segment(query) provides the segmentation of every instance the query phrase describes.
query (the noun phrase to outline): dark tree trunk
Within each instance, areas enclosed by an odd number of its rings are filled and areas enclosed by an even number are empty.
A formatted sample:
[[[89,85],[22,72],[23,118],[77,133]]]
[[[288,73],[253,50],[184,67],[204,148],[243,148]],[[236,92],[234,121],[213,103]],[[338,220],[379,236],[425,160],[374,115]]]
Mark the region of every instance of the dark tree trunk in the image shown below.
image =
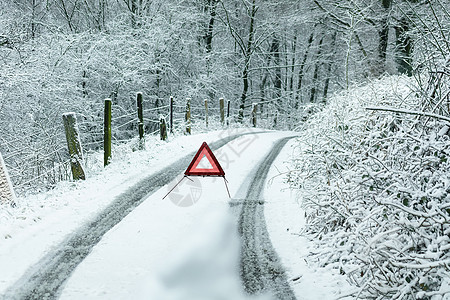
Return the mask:
[[[399,22],[395,28],[396,38],[396,59],[398,72],[402,74],[407,74],[408,76],[412,76],[412,43],[411,38],[407,34],[410,25],[408,20],[405,16],[399,20]]]
[[[392,0],[382,0],[383,14],[381,20],[380,29],[378,33],[379,35],[378,53],[378,57],[374,72],[376,76],[377,75],[382,75],[386,70],[386,55],[388,43],[389,35],[389,11],[391,7]]]
[[[291,67],[291,71],[289,83],[289,90],[292,94],[293,92],[294,72],[295,70],[296,57],[295,52],[296,54],[297,35],[295,32],[292,48],[292,54]]]
[[[331,78],[331,73],[335,51],[337,33],[336,30],[333,34],[331,41],[331,48],[330,46],[331,51],[332,51],[330,56],[326,63],[326,77],[324,85],[323,98],[323,102],[326,102],[326,99],[328,94],[330,78]]]
[[[273,55],[274,59],[274,63],[276,67],[275,70],[275,78],[274,83],[275,93],[275,97],[278,103],[282,102],[281,101],[281,94],[282,80],[281,76],[280,57],[280,42],[277,36],[275,34],[272,41],[271,52]]]
[[[248,91],[249,83],[248,72],[252,51],[254,35],[254,25],[257,8],[256,5],[256,0],[252,0],[252,7],[250,15],[250,19],[249,36],[245,53],[244,63],[244,68],[242,73],[243,85],[243,89],[241,97],[241,101],[238,118],[241,123],[244,116],[244,112],[247,95]]]
[[[304,70],[309,53],[310,48],[312,44],[314,37],[314,31],[309,37],[307,44],[307,48],[306,48],[302,62],[300,65],[298,79],[297,91],[295,108],[298,108],[299,104],[299,98],[302,102],[301,95],[302,82],[304,75]]]
[[[83,70],[82,76],[83,80],[82,78],[82,82],[81,84],[83,97],[84,97],[88,96],[87,87],[87,74],[86,70]]]
[[[272,55],[267,55],[267,65],[266,63],[267,69],[263,70],[264,74],[261,81],[260,88],[260,102],[264,102],[265,100],[265,88],[267,80],[269,73],[268,68],[270,65],[272,57]],[[271,45],[268,50],[269,54],[271,50]]]
[[[130,4],[131,12],[131,18],[132,28],[136,28],[140,26],[140,21],[137,21],[137,20],[141,14],[142,2],[142,0],[131,0],[131,6]]]
[[[323,36],[319,42],[317,54],[316,58],[317,57],[315,65],[314,73],[313,77],[312,86],[310,94],[310,101],[311,103],[315,102],[317,86],[318,82],[318,74],[321,63],[320,57],[322,48]]]
[[[242,121],[244,116],[244,112],[246,99],[248,90],[248,85],[249,87],[248,80],[248,72],[249,58],[246,57],[245,60],[245,64],[244,69],[242,73],[243,83],[243,91],[241,97],[241,101],[239,113],[239,121]]]
[[[212,47],[213,31],[216,14],[216,12],[217,0],[210,0],[209,2],[208,0],[209,17],[209,21],[205,36],[204,37],[206,50],[208,53],[212,51]]]
[[[35,21],[36,17],[36,9],[37,7],[36,0],[32,0],[32,8],[31,25],[31,37],[34,39],[36,35],[36,29],[37,25]]]

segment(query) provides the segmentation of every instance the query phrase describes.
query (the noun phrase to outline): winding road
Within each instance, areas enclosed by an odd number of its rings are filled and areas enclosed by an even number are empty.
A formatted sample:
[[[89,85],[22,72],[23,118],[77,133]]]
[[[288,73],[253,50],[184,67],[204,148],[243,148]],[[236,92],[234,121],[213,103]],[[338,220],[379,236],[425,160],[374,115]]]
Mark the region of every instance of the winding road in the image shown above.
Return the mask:
[[[196,152],[192,152],[172,164],[163,172],[152,175],[144,179],[121,195],[95,218],[82,226],[25,273],[18,281],[7,290],[1,299],[55,299],[59,298],[67,280],[71,277],[74,271],[91,253],[93,248],[101,241],[105,234],[118,224],[128,215],[153,194],[174,180],[176,176],[183,172]],[[274,160],[288,141],[293,136],[282,137],[272,138],[272,148],[267,149],[267,154],[252,170],[250,174],[244,175],[245,182],[241,184],[239,190],[230,201],[230,209],[237,217],[238,222],[237,226],[241,239],[240,275],[244,289],[249,294],[270,294],[276,299],[296,299],[292,290],[289,285],[283,268],[272,246],[268,235],[264,218],[264,200],[262,194],[268,171]],[[210,144],[210,148],[214,151],[245,135],[252,134],[247,132],[225,138]]]
[[[242,239],[241,254],[241,261],[240,265],[242,278],[246,292],[250,294],[270,293],[275,299],[283,299],[287,300],[296,299],[292,290],[289,285],[283,268],[275,251],[272,246],[266,227],[264,215],[264,201],[262,195],[268,172],[273,162],[290,138],[289,137],[279,140],[268,154],[260,163],[257,167],[252,180],[248,188],[246,196],[241,202],[241,210],[238,223],[238,229]]]

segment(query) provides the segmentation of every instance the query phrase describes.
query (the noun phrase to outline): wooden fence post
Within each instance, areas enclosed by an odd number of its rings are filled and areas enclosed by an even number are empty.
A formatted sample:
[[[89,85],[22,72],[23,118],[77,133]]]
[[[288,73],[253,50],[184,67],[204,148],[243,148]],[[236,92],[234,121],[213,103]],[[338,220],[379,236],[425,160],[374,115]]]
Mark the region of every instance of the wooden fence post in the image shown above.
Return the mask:
[[[230,100],[227,100],[227,126],[229,126],[230,122]]]
[[[275,129],[277,125],[278,121],[278,110],[275,110],[274,115],[273,124],[273,128]]]
[[[137,105],[138,121],[139,141],[139,150],[144,150],[145,148],[144,128],[143,111],[143,96],[141,92],[137,93]]]
[[[104,166],[108,165],[110,161],[111,157],[111,112],[112,104],[111,99],[105,99],[104,121]]]
[[[167,127],[165,117],[162,115],[161,114],[159,118],[160,120],[160,139],[164,141],[167,139]]]
[[[6,166],[2,157],[1,152],[0,155],[0,204],[5,203],[9,203],[13,205],[14,205],[14,201],[16,197],[12,184],[7,171]]]
[[[257,123],[257,103],[253,103],[252,106],[252,123],[253,127],[256,127]]]
[[[83,166],[83,157],[82,150],[77,122],[76,114],[73,112],[63,113],[63,121],[64,125],[67,144],[70,157],[71,169],[73,177],[73,180],[86,180],[85,172]]]
[[[204,100],[205,110],[205,114],[206,128],[208,127],[208,100],[206,99]]]
[[[224,125],[224,99],[222,98],[219,99],[220,113],[220,120],[222,125]]]
[[[190,98],[187,98],[186,107],[185,119],[186,123],[186,132],[187,134],[191,134],[191,100]]]
[[[173,133],[173,113],[174,99],[172,95],[170,98],[170,117],[169,121],[170,125],[170,133],[174,134]]]

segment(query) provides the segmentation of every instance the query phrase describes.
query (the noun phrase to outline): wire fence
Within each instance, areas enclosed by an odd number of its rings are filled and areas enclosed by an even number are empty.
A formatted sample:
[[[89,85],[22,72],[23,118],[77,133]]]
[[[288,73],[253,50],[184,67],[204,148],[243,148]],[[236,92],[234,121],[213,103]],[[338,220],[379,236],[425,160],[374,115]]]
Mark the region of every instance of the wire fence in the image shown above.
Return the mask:
[[[36,128],[15,132],[7,133],[0,136],[0,149],[16,192],[20,195],[26,193],[54,188],[58,182],[72,179],[70,159],[63,124],[61,122],[45,127],[39,123],[33,124]],[[143,117],[144,129],[147,135],[159,135],[161,117],[174,127],[167,130],[175,134],[185,134],[187,126],[195,132],[210,130],[222,129],[228,126],[254,126],[266,128],[282,128],[291,129],[291,125],[299,120],[278,111],[275,106],[263,105],[253,111],[241,115],[238,107],[219,101],[208,101],[206,110],[204,101],[195,101],[184,99],[172,99],[173,103],[164,104],[161,100],[156,102],[144,101]],[[78,128],[85,161],[93,161],[92,156],[102,150],[104,142],[104,123],[102,111],[100,110],[94,114],[87,116],[82,113],[77,114],[78,118]],[[117,145],[128,142],[138,136],[139,121],[137,111],[134,105],[122,105],[113,103],[111,120],[112,134],[112,145],[113,151]],[[189,100],[190,106],[190,118],[186,120],[187,104]]]

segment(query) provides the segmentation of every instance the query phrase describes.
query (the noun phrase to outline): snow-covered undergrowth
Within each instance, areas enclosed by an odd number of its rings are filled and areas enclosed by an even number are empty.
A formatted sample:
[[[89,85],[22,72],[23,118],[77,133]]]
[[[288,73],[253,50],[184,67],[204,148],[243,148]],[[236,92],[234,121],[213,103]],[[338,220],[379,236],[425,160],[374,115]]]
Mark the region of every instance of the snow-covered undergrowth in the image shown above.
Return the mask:
[[[407,78],[394,76],[382,79],[361,87],[357,87],[336,95],[323,110],[309,119],[301,131],[296,154],[293,161],[295,170],[289,176],[290,184],[297,189],[305,210],[307,219],[305,235],[316,241],[316,248],[311,250],[310,260],[322,266],[332,266],[340,270],[358,290],[353,295],[360,299],[450,299],[450,149],[449,124],[434,118],[419,117],[403,113],[393,113],[365,110],[369,106],[386,106],[409,110],[420,110],[420,102],[414,90],[413,81]]]

